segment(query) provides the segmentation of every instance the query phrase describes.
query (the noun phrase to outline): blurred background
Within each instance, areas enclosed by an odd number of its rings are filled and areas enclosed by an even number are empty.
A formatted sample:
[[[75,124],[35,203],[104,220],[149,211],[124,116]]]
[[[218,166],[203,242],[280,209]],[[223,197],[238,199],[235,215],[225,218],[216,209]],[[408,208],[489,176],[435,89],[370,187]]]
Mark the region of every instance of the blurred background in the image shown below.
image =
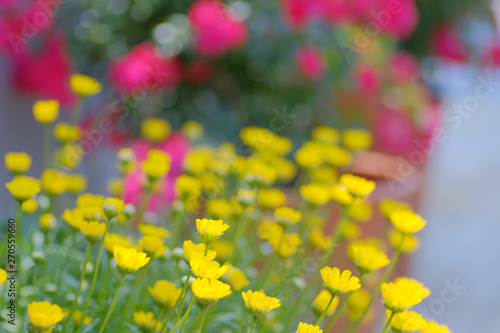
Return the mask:
[[[251,125],[266,127],[293,140],[297,146],[308,137],[310,130],[319,124],[343,129],[355,127],[368,129],[373,132],[375,158],[367,156],[354,168],[380,181],[385,192],[411,201],[429,222],[422,237],[422,248],[413,255],[409,265],[410,275],[422,281],[434,291],[416,310],[449,326],[456,333],[500,333],[500,284],[500,266],[492,254],[500,252],[498,212],[500,117],[497,107],[500,102],[500,39],[497,26],[500,1],[454,0],[338,0],[226,1],[206,0],[184,1],[138,0],[0,0],[0,148],[2,156],[8,151],[26,151],[33,156],[35,173],[42,171],[42,128],[35,123],[30,110],[35,99],[58,99],[63,106],[62,119],[68,119],[76,100],[68,85],[69,75],[78,72],[96,77],[104,84],[105,90],[87,103],[80,124],[91,141],[92,131],[102,118],[113,119],[113,130],[97,140],[80,168],[89,177],[89,191],[105,192],[105,180],[115,175],[114,157],[117,149],[137,140],[141,118],[152,116],[167,118],[176,130],[188,119],[204,124],[206,138],[209,142],[236,141],[240,127]],[[8,213],[11,197],[3,187],[0,193],[0,213]],[[6,183],[11,177],[1,167],[0,182]]]

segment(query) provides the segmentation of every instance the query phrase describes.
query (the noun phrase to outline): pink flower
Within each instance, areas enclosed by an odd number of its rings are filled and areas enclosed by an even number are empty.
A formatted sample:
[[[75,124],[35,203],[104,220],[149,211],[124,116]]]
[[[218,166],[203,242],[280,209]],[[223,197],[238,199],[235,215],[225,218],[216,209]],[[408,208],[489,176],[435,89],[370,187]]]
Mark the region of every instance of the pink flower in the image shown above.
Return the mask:
[[[190,147],[190,141],[178,132],[174,132],[164,141],[158,145],[154,145],[149,142],[142,139],[137,140],[135,144],[131,147],[135,151],[137,161],[142,161],[146,159],[149,149],[154,148],[162,150],[168,153],[171,157],[171,169],[165,178],[158,181],[158,186],[151,197],[147,210],[158,212],[166,203],[171,202],[175,199],[175,192],[174,190],[175,180],[183,171],[183,160]],[[140,168],[138,163],[138,168],[126,177],[123,192],[123,198],[127,203],[131,203],[139,207],[144,197],[144,185],[146,181],[146,176]]]
[[[460,36],[451,26],[446,25],[439,27],[435,30],[431,40],[431,49],[434,54],[439,57],[449,60],[460,62],[466,61],[468,57],[466,48]]]
[[[409,53],[402,51],[397,51],[390,56],[389,61],[389,66],[390,72],[393,78],[398,81],[406,81],[411,80],[415,78],[419,75],[419,65],[417,61],[414,56]]]
[[[500,66],[500,40],[497,38],[488,43],[485,48],[483,56],[483,61],[486,66],[496,67]]]
[[[168,87],[174,86],[180,81],[180,63],[178,60],[165,57],[158,53],[154,44],[149,42],[145,42],[136,46],[127,54],[113,61],[110,66],[109,73],[110,79],[115,88],[126,93],[132,93],[135,88],[143,88],[150,91],[156,91]]]
[[[246,25],[232,17],[223,3],[216,0],[198,0],[189,8],[188,17],[193,26],[194,34],[194,45],[197,52],[206,57],[219,57],[225,54],[229,50],[242,47],[246,41],[248,33]]]
[[[413,0],[400,0],[396,1],[392,0],[356,0],[357,6],[357,11],[364,17],[364,21],[379,27],[382,32],[401,40],[408,38],[413,32],[417,26],[419,18],[418,10]]]
[[[373,125],[373,132],[376,144],[381,151],[391,154],[407,156],[415,148],[414,140],[418,137],[412,121],[410,118],[404,111],[395,111],[388,109],[383,109],[376,112]]]
[[[359,92],[364,96],[371,96],[375,94],[380,88],[381,82],[380,75],[377,70],[373,67],[369,65],[365,64],[360,64],[354,68],[354,76],[357,87]]]
[[[324,57],[320,51],[314,48],[310,47],[302,47],[297,50],[295,57],[295,62],[301,74],[308,79],[312,80],[316,80],[320,79],[325,72],[326,68]]]
[[[326,18],[331,24],[354,23],[359,23],[362,18],[358,11],[354,0],[321,0],[324,1],[324,8],[325,10],[323,14]]]
[[[75,97],[69,87],[69,78],[73,70],[72,62],[66,49],[66,43],[63,37],[58,34],[54,34],[49,38],[44,46],[37,52],[26,50],[21,51],[12,59],[13,63],[13,80],[16,87],[21,91],[35,95],[38,98],[48,99],[52,98],[58,100],[63,104],[67,106],[71,105],[75,102]]]
[[[321,18],[325,13],[325,0],[283,0],[283,9],[285,18],[292,27],[297,29],[302,27],[314,19]]]

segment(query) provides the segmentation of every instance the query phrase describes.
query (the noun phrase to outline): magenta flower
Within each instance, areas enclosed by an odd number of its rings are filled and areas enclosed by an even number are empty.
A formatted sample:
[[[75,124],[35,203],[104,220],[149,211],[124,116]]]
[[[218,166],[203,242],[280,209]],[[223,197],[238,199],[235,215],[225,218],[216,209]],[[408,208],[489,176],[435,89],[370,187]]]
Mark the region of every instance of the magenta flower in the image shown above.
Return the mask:
[[[465,45],[460,36],[452,27],[447,25],[444,25],[437,28],[434,32],[431,42],[431,50],[435,55],[444,59],[453,61],[462,62],[466,61],[468,57],[467,52]]]
[[[188,17],[193,27],[194,33],[194,46],[197,52],[206,57],[220,57],[230,50],[242,47],[247,39],[248,31],[246,25],[232,17],[223,3],[216,0],[198,0],[192,4],[188,13]]]
[[[301,74],[308,79],[316,81],[320,79],[325,72],[326,66],[324,58],[321,52],[315,48],[309,47],[302,47],[297,50],[295,57],[295,62]]]
[[[157,51],[155,45],[149,42],[145,42],[136,46],[127,54],[113,61],[110,66],[109,73],[111,82],[117,90],[128,93],[132,93],[136,89],[145,89],[149,91],[156,91],[168,87],[175,86],[179,82],[181,73],[181,66],[179,60],[166,57]]]

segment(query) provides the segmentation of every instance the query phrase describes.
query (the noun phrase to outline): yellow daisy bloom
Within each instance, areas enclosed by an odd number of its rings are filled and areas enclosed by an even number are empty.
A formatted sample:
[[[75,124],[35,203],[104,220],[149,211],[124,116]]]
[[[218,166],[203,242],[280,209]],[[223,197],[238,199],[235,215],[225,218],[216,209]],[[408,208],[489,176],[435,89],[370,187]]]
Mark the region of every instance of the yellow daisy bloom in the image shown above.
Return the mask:
[[[22,203],[40,192],[41,188],[40,182],[36,179],[28,176],[24,176],[17,176],[10,182],[5,184],[7,188],[15,199],[19,202]]]
[[[67,175],[57,170],[53,169],[46,169],[43,173],[41,177],[41,184],[43,189],[48,193],[52,195],[59,195],[66,191],[67,185],[66,187],[67,181]]]
[[[144,235],[152,236],[156,236],[163,239],[166,238],[170,237],[170,233],[167,229],[153,225],[154,224],[146,224],[142,223],[138,225],[138,230]]]
[[[55,216],[51,213],[45,213],[40,216],[39,221],[41,228],[45,230],[50,230],[54,228],[56,224],[56,220]]]
[[[37,210],[39,205],[38,206],[38,201],[34,198],[30,198],[22,203],[21,207],[24,213],[31,214]]]
[[[157,322],[154,317],[154,313],[150,311],[149,312],[139,311],[137,312],[133,312],[133,316],[134,320],[141,329],[145,332],[155,332],[157,326]]]
[[[345,174],[340,177],[339,182],[340,185],[344,186],[348,193],[355,197],[363,198],[368,196],[375,188],[375,182],[366,179],[362,177],[357,176],[350,174]]]
[[[322,289],[313,301],[313,310],[317,313],[315,314],[320,315],[324,312],[328,305],[331,299],[331,295],[329,291]],[[335,297],[332,302],[326,314],[326,316],[330,316],[334,314],[338,305],[339,301],[339,297]]]
[[[411,234],[404,234],[396,230],[391,230],[389,233],[389,239],[391,244],[394,248],[406,253],[413,252],[419,248],[420,242],[418,238]]]
[[[255,318],[260,318],[268,315],[270,311],[277,308],[281,306],[279,299],[267,296],[262,292],[250,290],[241,294],[245,302],[245,304],[250,314]]]
[[[395,314],[390,324],[393,331],[397,333],[409,333],[423,330],[427,326],[427,322],[422,315],[414,311],[405,310],[405,311]],[[387,310],[386,314],[388,318],[392,315],[391,311]]]
[[[286,195],[282,191],[272,188],[267,189],[262,189],[258,191],[257,196],[257,201],[260,206],[264,209],[273,209],[277,207],[282,206],[286,203],[287,199]]]
[[[223,298],[231,294],[231,289],[229,285],[215,279],[199,278],[195,278],[192,283],[192,289],[193,293],[201,303],[206,304],[217,302],[221,298]]]
[[[28,305],[28,316],[30,321],[30,325],[40,332],[47,331],[51,331],[54,326],[62,320],[64,316],[62,308],[57,305],[44,301],[40,302],[33,302]]]
[[[300,186],[300,193],[303,199],[307,202],[311,204],[316,206],[320,206],[326,204],[331,198],[331,188],[323,184],[317,183],[313,183],[309,184]]]
[[[401,312],[408,309],[421,302],[423,298],[427,297],[430,293],[429,289],[425,288],[421,283],[415,280],[407,278],[397,278],[394,282],[384,283],[381,286],[381,292],[384,306],[389,310],[396,313]]]
[[[78,141],[81,137],[82,133],[80,127],[76,125],[71,125],[67,123],[63,122],[62,122],[55,124],[54,131],[54,135],[57,140],[64,143]]]
[[[113,254],[116,261],[117,267],[120,272],[124,274],[130,274],[135,272],[139,269],[147,264],[150,260],[146,253],[142,252],[139,252],[135,249],[131,248],[127,248],[116,245],[113,249]]]
[[[107,233],[104,238],[104,247],[108,254],[112,254],[113,252],[113,247],[117,245],[123,247],[128,248],[126,247],[131,247],[131,245],[128,240],[117,234],[109,233]]]
[[[79,193],[85,190],[87,186],[87,180],[84,176],[76,174],[70,174],[72,175],[67,175],[66,180],[66,187],[67,191],[68,191],[75,194]]]
[[[149,287],[147,288],[149,292],[154,299],[156,305],[163,308],[168,308],[173,307],[180,295],[181,295],[182,289],[175,286],[175,284],[166,280],[160,280],[155,283],[153,288]]]
[[[243,189],[238,189],[237,194],[237,199],[240,204],[245,207],[252,205],[255,201],[255,191],[251,190]]]
[[[204,132],[203,126],[198,122],[194,121],[187,121],[182,125],[181,130],[182,132],[189,140],[194,141],[198,139],[203,136]]]
[[[142,248],[145,253],[152,259],[158,258],[159,257],[163,255],[167,248],[164,244],[164,241],[160,237],[152,235],[145,235],[139,240],[139,244]]]
[[[326,144],[335,144],[339,142],[340,136],[339,132],[336,128],[322,126],[318,126],[313,129],[311,135],[313,140]]]
[[[222,266],[217,262],[209,259],[205,257],[192,258],[189,263],[194,276],[198,278],[202,278],[217,279],[226,273],[227,270],[227,266]]]
[[[389,218],[390,214],[393,212],[401,210],[412,210],[411,206],[408,204],[404,202],[397,201],[389,198],[384,198],[379,201],[378,206],[379,204],[379,209],[381,213],[384,217]]]
[[[73,92],[81,97],[85,97],[97,94],[102,90],[101,84],[95,79],[89,76],[80,74],[73,74],[70,78],[70,86]]]
[[[420,333],[452,333],[452,331],[445,325],[441,325],[436,322],[431,320],[427,322],[427,326],[425,328],[421,329]]]
[[[372,246],[366,245],[355,245],[355,244],[349,247],[348,252],[351,259],[354,263],[360,272],[360,273],[367,274],[374,272],[374,271],[386,266],[390,263],[390,260],[385,253]]]
[[[148,177],[151,182],[153,182],[165,176],[169,172],[170,168],[171,158],[168,154],[161,150],[155,149],[150,149],[148,152],[147,159],[141,163],[141,167]]]
[[[8,152],[5,156],[5,165],[7,170],[14,174],[20,175],[26,173],[29,169],[32,163],[32,159],[30,155],[24,152]]]
[[[405,234],[412,234],[418,232],[423,229],[427,222],[419,215],[409,210],[405,210],[403,211],[396,211],[390,214],[389,218],[394,227],[399,231]]]
[[[359,278],[350,275],[352,271],[346,270],[341,273],[337,267],[332,268],[327,266],[322,269],[320,273],[324,283],[325,288],[333,295],[342,295],[358,289],[361,287],[360,283]]]
[[[231,214],[232,210],[231,204],[226,200],[220,199],[210,199],[207,203],[207,210],[210,215],[216,219],[222,219],[226,218]]]
[[[318,326],[317,326],[310,324],[300,322],[297,329],[296,333],[323,333],[323,330]]]
[[[240,290],[244,288],[250,284],[246,276],[241,270],[236,267],[235,267],[229,263],[225,263],[225,266],[227,266],[227,271],[225,275],[226,276],[228,281],[234,289],[239,291]]]
[[[120,199],[111,197],[107,197],[103,205],[103,211],[107,218],[110,220],[119,214],[125,207],[125,203]]]
[[[321,228],[314,228],[309,234],[309,241],[317,248],[321,250],[325,250],[329,248],[331,244],[331,240],[330,237],[326,236]]]
[[[140,128],[142,136],[147,139],[153,142],[161,142],[169,136],[171,131],[171,127],[170,123],[166,120],[161,118],[155,117],[151,117],[143,120]]]
[[[224,233],[224,231],[228,229],[230,225],[224,224],[223,220],[200,219],[196,219],[196,226],[199,233],[201,239],[206,243],[210,243],[216,239]]]
[[[80,230],[80,226],[84,221],[83,213],[82,213],[81,209],[77,208],[76,208],[72,210],[70,209],[65,209],[61,217],[65,221],[74,229],[72,230]]]
[[[366,150],[371,147],[373,143],[373,139],[372,135],[369,131],[357,129],[347,129],[342,134],[342,142],[345,147],[352,150]]]
[[[329,164],[334,167],[342,167],[348,165],[352,160],[352,156],[350,152],[345,149],[342,148],[334,145],[330,145],[325,147],[325,153],[324,151],[326,162]]]
[[[38,100],[33,106],[33,113],[34,117],[39,123],[44,124],[48,124],[52,123],[57,119],[59,112],[59,108],[60,106],[58,100]]]
[[[299,222],[302,217],[302,213],[291,208],[287,207],[280,207],[275,209],[274,213],[277,223],[285,227],[291,226]]]
[[[89,242],[94,243],[100,241],[103,237],[107,227],[105,223],[101,223],[97,221],[87,221],[83,220],[80,224],[79,226],[80,230],[85,236],[85,237]]]
[[[200,258],[205,257],[211,260],[215,258],[217,253],[215,251],[209,250],[208,251],[206,255],[205,256],[206,245],[203,243],[196,244],[189,240],[185,241],[184,240],[183,247],[184,259],[188,264],[192,259],[196,258]]]

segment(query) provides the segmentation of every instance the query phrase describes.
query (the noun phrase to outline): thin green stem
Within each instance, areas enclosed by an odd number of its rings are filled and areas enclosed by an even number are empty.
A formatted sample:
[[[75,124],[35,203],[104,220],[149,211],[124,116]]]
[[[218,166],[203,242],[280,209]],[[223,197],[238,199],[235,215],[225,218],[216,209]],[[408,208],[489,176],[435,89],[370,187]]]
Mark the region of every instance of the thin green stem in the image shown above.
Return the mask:
[[[317,321],[315,325],[315,326],[319,326],[322,321],[326,315],[328,310],[332,303],[335,297],[334,293],[333,295],[332,293],[331,298],[328,304],[320,317]]]
[[[57,285],[60,286],[66,270],[66,265],[68,261],[76,242],[76,231],[72,229],[71,242],[70,246],[67,251],[61,267],[60,270],[59,276],[57,280]]]
[[[51,162],[52,144],[52,138],[51,127],[49,124],[45,124],[44,127],[44,149],[43,154],[44,160],[43,158],[44,164],[44,169],[49,168]]]
[[[395,314],[394,312],[391,312],[391,315],[388,320],[386,325],[381,333],[385,333],[390,326],[393,318],[394,318]]]
[[[150,197],[151,197],[153,185],[147,185],[145,190],[145,194],[144,199],[140,208],[137,214],[136,220],[138,224],[142,223],[142,218],[145,212],[149,202]]]
[[[252,325],[249,330],[249,333],[253,333],[257,324],[258,320],[257,318],[254,318]]]
[[[82,98],[80,97],[78,97],[75,103],[75,105],[72,112],[70,120],[70,124],[73,125],[77,124],[78,121],[80,117],[82,109]]]
[[[74,312],[76,308],[81,291],[82,285],[85,278],[86,273],[86,269],[91,253],[93,245],[92,243],[88,242],[86,252],[85,259],[84,259],[82,272],[78,289],[76,295],[69,313],[68,314],[66,321],[63,327],[63,332],[66,332],[66,328],[68,324],[71,319]]]
[[[274,271],[279,261],[280,255],[280,251],[285,237],[286,229],[284,229],[279,241],[277,249],[276,249],[274,258],[266,275],[260,289],[264,289],[267,285],[269,282],[271,277],[274,273]]]
[[[182,291],[171,310],[169,315],[165,321],[164,322],[160,331],[160,333],[163,333],[164,330],[168,324],[173,313],[174,313],[177,306],[180,300],[183,296],[184,294],[187,290],[187,288],[192,272],[190,271],[187,277],[186,283],[185,283]],[[179,314],[182,310],[182,306],[179,310]]]
[[[189,283],[189,280],[192,274],[192,272],[191,270],[188,274],[186,282],[184,286],[182,297],[182,302],[177,316],[175,322],[176,325],[178,321],[179,321],[182,310],[183,309],[186,298],[188,292],[187,287]]]
[[[120,285],[116,293],[110,308],[104,321],[99,331],[99,333],[102,333],[107,323],[108,322],[115,307],[122,289],[126,276],[124,273]]]
[[[186,312],[184,315],[176,325],[171,329],[170,333],[173,333],[182,323],[181,329],[179,333],[182,333],[183,329],[184,329],[185,323],[194,305],[196,299],[197,298],[193,295],[191,299]]]
[[[197,333],[201,333],[202,331],[206,316],[208,312],[209,306],[207,305],[205,305],[203,310],[202,319],[198,328]]]

